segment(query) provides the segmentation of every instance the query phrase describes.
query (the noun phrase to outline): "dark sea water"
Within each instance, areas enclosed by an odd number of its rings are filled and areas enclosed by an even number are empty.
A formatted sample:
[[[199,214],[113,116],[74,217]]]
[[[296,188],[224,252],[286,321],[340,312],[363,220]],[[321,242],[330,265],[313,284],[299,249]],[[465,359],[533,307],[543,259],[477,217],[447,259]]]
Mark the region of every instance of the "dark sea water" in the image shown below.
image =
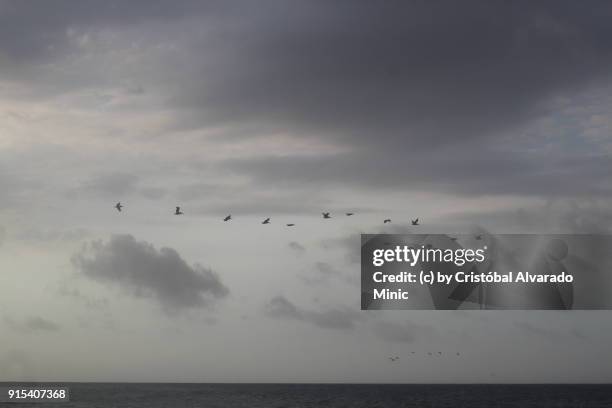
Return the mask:
[[[612,408],[612,385],[365,385],[357,384],[335,385],[273,384],[118,384],[68,383],[71,402],[58,404],[5,403],[0,405],[15,408],[50,406],[58,407],[101,408],[120,407],[133,408],[184,407],[221,408],[244,407],[253,408],[326,407],[330,408],[349,407],[385,408],[390,407],[464,407],[469,408],[512,407],[555,407]]]

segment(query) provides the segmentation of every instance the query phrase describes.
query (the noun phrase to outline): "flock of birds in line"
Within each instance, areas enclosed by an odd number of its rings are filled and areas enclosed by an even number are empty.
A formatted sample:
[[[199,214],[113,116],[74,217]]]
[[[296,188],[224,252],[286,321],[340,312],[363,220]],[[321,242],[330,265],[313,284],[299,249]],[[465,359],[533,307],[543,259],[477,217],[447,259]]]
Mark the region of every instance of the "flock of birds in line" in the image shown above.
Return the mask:
[[[180,206],[176,206],[175,209],[174,215],[184,215],[184,212],[182,211]],[[118,212],[122,212],[124,205],[119,202],[115,206],[115,208]],[[332,218],[329,212],[322,212],[323,219],[328,219]],[[262,224],[270,224],[272,219],[268,217],[262,221]],[[411,220],[413,226],[419,225],[419,218]],[[223,218],[224,222],[230,221],[232,218],[231,214],[230,214]],[[391,219],[388,218],[383,220],[383,224],[391,223]],[[296,225],[295,223],[287,223],[286,226],[288,227],[292,227]],[[344,216],[351,216],[355,214],[352,212],[347,212]]]
[[[184,215],[183,211],[182,211],[180,206],[176,206],[175,209],[174,215]],[[119,202],[114,206],[118,212],[121,212],[124,206]],[[328,219],[332,218],[329,212],[322,212],[322,216],[324,219]],[[401,358],[398,356],[387,357],[392,362],[396,362]],[[410,220],[413,226],[419,225],[419,218]],[[232,220],[231,213],[222,219],[225,222]],[[268,217],[262,221],[262,224],[270,224],[271,218]],[[382,220],[384,224],[391,223],[391,219],[386,219]],[[352,212],[347,212],[344,216],[351,216],[355,214]],[[286,226],[291,227],[295,226],[295,223],[287,223]],[[481,240],[482,236],[477,234],[476,239]],[[443,353],[439,350],[436,354],[441,356]],[[428,352],[427,355],[432,356],[436,353]],[[460,356],[460,352],[456,352],[456,356]],[[417,353],[413,350],[411,353],[413,355]],[[451,238],[451,240],[456,240],[456,238]]]

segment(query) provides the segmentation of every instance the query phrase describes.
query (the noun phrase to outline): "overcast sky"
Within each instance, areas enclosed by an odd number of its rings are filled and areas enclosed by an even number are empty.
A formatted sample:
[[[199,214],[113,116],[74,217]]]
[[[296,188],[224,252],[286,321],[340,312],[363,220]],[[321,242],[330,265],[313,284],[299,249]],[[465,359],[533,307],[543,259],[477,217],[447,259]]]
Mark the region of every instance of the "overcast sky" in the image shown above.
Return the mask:
[[[612,382],[612,316],[607,312],[458,312],[360,311],[359,233],[411,232],[410,218],[421,217],[419,232],[459,233],[479,228],[494,232],[610,232],[612,221],[612,4],[607,2],[521,1],[149,1],[0,1],[0,380],[150,381],[445,382]],[[428,351],[444,351],[443,357],[430,358]],[[120,214],[113,207],[118,200],[126,206]],[[331,211],[332,220],[322,220],[321,211]],[[177,204],[186,214],[173,216]],[[390,365],[389,355],[403,357]]]

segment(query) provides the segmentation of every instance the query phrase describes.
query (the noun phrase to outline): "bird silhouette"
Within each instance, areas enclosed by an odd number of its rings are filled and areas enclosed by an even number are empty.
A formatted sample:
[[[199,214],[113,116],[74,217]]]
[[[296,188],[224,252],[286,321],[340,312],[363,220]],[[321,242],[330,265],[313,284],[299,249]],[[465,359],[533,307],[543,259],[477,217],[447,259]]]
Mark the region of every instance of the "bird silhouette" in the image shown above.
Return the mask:
[[[399,357],[397,356],[393,357],[389,357],[389,360],[393,362],[397,361],[398,359],[399,361]]]
[[[415,218],[417,219],[411,220],[413,226],[419,225],[419,218]]]
[[[295,224],[293,223],[289,223],[285,225],[289,227],[295,226]]]
[[[324,219],[329,219],[330,217],[331,219],[330,214],[329,212],[323,212],[322,214]]]
[[[450,240],[455,241],[457,241],[457,237],[450,237],[449,236]]]
[[[384,224],[389,223],[391,223],[391,219],[385,219],[383,222]]]
[[[222,220],[225,222],[231,220],[231,214],[229,215],[228,215]]]
[[[355,214],[351,212],[350,212],[345,214],[347,215],[345,216],[351,216]]]
[[[482,239],[482,235],[478,234],[480,235],[476,235],[475,238],[477,240],[481,240]]]
[[[119,211],[117,212],[121,212],[123,207],[123,206],[119,201],[115,206],[115,208]]]
[[[269,224],[270,222],[270,218],[266,218],[262,223],[263,224]]]
[[[176,206],[175,213],[173,214],[178,215],[182,215],[184,214],[181,210],[179,206]]]

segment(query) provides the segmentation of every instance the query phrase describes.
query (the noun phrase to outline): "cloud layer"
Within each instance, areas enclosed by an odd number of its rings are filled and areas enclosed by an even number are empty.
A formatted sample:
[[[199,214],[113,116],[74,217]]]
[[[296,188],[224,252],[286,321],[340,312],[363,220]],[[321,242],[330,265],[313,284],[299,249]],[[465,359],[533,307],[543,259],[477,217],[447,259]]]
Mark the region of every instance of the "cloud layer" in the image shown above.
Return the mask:
[[[105,283],[109,283],[122,287],[135,296],[153,298],[168,310],[178,310],[187,308],[208,307],[212,306],[216,300],[227,296],[229,291],[214,272],[199,265],[189,266],[173,248],[157,249],[147,242],[136,240],[132,235],[115,235],[106,243],[98,241],[92,242],[80,252],[73,256],[73,264],[85,276]]]

